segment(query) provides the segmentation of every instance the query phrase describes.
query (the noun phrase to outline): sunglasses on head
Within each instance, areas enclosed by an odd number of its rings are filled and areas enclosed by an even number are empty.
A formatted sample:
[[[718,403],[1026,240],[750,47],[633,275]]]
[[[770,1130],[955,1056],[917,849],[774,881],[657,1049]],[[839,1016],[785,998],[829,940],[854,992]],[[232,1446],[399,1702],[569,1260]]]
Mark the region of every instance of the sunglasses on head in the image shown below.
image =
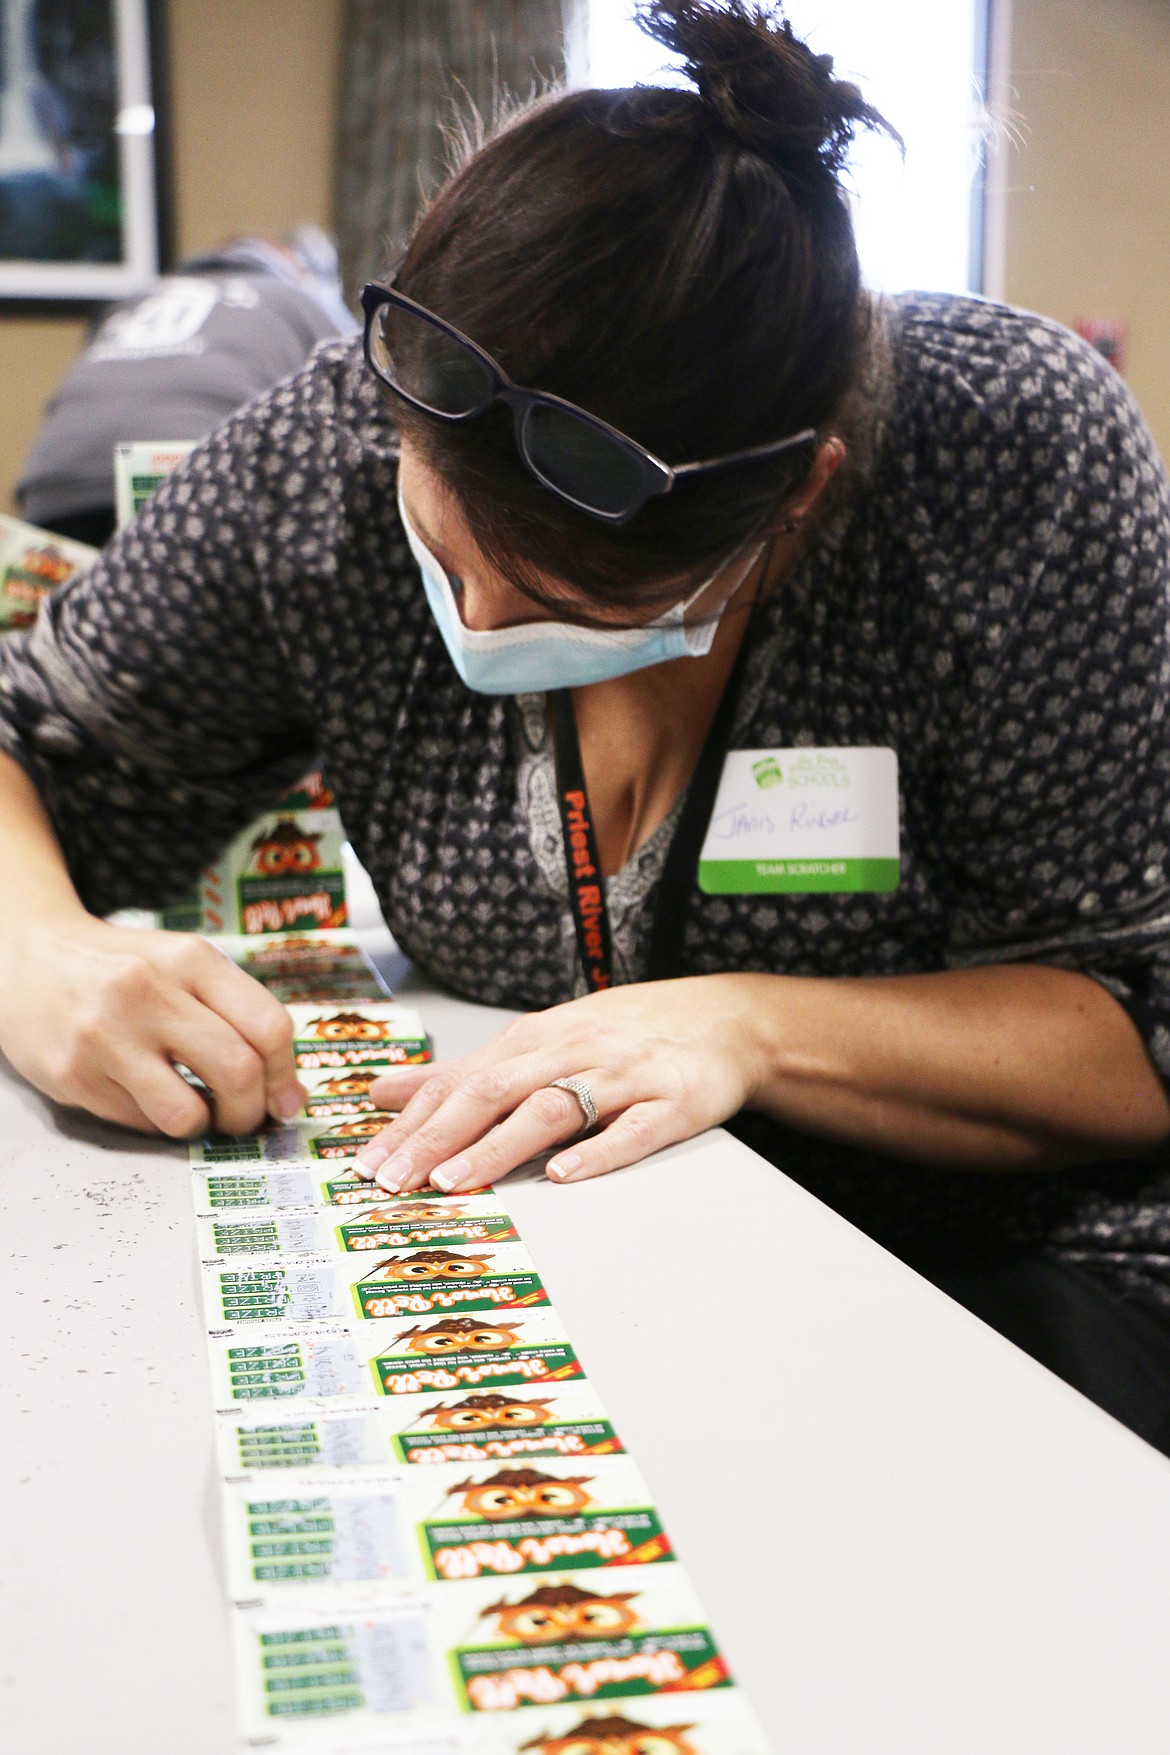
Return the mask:
[[[653,496],[669,493],[678,481],[766,459],[817,439],[812,427],[788,437],[705,461],[669,465],[631,438],[566,399],[514,385],[490,355],[447,322],[387,284],[371,283],[362,288],[365,358],[374,375],[411,405],[434,418],[454,423],[474,418],[499,401],[511,408],[517,449],[528,470],[547,488],[578,509],[612,524],[624,524]]]

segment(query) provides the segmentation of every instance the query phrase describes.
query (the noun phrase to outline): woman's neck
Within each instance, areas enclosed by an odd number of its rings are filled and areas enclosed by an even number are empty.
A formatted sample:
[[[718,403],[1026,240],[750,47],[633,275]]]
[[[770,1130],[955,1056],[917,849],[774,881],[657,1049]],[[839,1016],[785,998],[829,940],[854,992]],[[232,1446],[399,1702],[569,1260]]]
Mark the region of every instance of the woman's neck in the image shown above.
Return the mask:
[[[625,676],[572,691],[582,761],[604,876],[616,874],[667,817],[689,783],[742,644],[754,604],[783,572],[777,570],[779,543],[774,544],[738,590],[721,617],[709,652],[701,657],[685,657],[654,665]],[[790,567],[793,544],[784,543]]]

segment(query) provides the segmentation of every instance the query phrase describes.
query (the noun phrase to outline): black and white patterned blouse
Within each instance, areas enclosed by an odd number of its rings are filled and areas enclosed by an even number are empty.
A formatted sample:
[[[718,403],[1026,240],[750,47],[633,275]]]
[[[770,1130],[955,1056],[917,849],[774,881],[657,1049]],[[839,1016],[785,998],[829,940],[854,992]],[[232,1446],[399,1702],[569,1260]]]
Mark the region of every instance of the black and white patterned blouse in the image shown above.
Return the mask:
[[[1025,960],[1092,974],[1130,1009],[1163,1076],[1170,1079],[1170,496],[1163,467],[1121,380],[1089,349],[1051,321],[972,299],[911,294],[888,305],[889,366],[871,418],[870,457],[840,509],[764,609],[733,740],[737,746],[894,746],[900,760],[902,877],[894,894],[704,896],[695,889],[679,952],[683,973],[749,970],[806,975],[887,975]],[[175,898],[217,850],[319,755],[400,946],[458,993],[526,1009],[572,997],[577,979],[542,702],[472,694],[452,669],[397,521],[393,422],[353,343],[325,343],[301,372],[211,434],[83,579],[56,594],[34,630],[0,648],[0,743],[29,769],[47,803],[83,899],[98,913]],[[1170,1175],[1152,1166],[1022,1175],[931,1172],[791,1138],[781,1162],[884,1241],[949,1232],[1038,1240],[1170,1305]],[[620,970],[630,980],[642,973],[655,886],[673,824],[666,822],[610,884]]]

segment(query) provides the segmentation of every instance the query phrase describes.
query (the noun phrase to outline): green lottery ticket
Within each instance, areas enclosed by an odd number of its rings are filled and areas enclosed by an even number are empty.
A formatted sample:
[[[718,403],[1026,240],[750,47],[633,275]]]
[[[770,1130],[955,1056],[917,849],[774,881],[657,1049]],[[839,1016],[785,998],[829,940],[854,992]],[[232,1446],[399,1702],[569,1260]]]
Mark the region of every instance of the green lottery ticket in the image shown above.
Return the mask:
[[[527,1251],[517,1242],[493,1246],[450,1248],[439,1246],[395,1250],[383,1258],[347,1257],[354,1304],[360,1317],[373,1319],[486,1312],[513,1307],[530,1308],[549,1304],[548,1294]]]
[[[397,1463],[429,1467],[444,1463],[509,1463],[549,1457],[576,1459],[619,1454],[623,1448],[590,1382],[562,1381],[551,1388],[527,1387],[345,1401],[344,1406],[324,1401],[284,1408],[246,1402],[220,1414],[216,1424],[221,1470],[226,1475],[264,1475],[289,1469],[379,1467]]]
[[[371,1087],[386,1069],[381,1064],[362,1067],[328,1067],[309,1070],[301,1069],[299,1074],[301,1082],[308,1094],[304,1114],[313,1121],[343,1120],[364,1115],[376,1110],[378,1106],[371,1095]]]
[[[196,441],[176,440],[172,441],[140,441],[119,443],[115,448],[114,464],[116,516],[119,528],[125,528],[162,482],[193,449]]]
[[[409,1249],[516,1241],[518,1235],[511,1219],[491,1196],[469,1196],[462,1201],[406,1202],[390,1198],[348,1214],[314,1208],[250,1210],[246,1212],[203,1216],[197,1222],[197,1242],[201,1258],[232,1255],[320,1253],[363,1254],[390,1249]]]
[[[31,625],[35,620],[41,604],[47,594],[88,567],[96,557],[98,550],[0,513],[0,633],[14,631]]]
[[[325,1172],[327,1180],[318,1180],[322,1173],[306,1167],[260,1169],[254,1160],[230,1160],[221,1168],[196,1168],[191,1177],[196,1213],[203,1214],[267,1208],[342,1208],[382,1206],[391,1198],[375,1181],[344,1165]],[[416,1204],[429,1212],[458,1197],[427,1187],[392,1197],[395,1205]],[[471,1197],[458,1196],[459,1204],[468,1203]]]
[[[329,1750],[358,1748],[342,1737],[400,1730],[410,1741],[376,1745],[380,1750],[414,1748],[450,1714],[457,1748],[489,1755],[764,1755],[769,1745],[731,1677],[682,1568],[670,1565],[652,1576],[633,1568],[620,1589],[603,1589],[589,1574],[518,1582],[511,1587],[467,1585],[380,1598],[351,1592],[299,1598],[298,1605],[256,1608],[236,1616],[245,1736],[269,1746],[292,1747],[333,1724]]]
[[[252,1600],[312,1584],[378,1584],[384,1588],[411,1589],[424,1582],[453,1583],[485,1577],[511,1578],[530,1573],[651,1566],[674,1560],[671,1548],[642,1477],[628,1457],[618,1455],[573,1462],[447,1464],[396,1471],[287,1471],[278,1479],[227,1480],[224,1511],[229,1577],[236,1600]]]
[[[211,1328],[209,1339],[215,1407],[226,1409],[239,1404],[286,1404],[293,1400],[375,1395],[393,1399],[519,1389],[547,1390],[584,1377],[584,1370],[555,1313],[549,1309],[431,1318],[409,1322],[283,1324],[257,1320]]]
[[[240,833],[183,897],[155,917],[155,924],[167,930],[197,931],[212,937],[237,960],[244,958],[238,940],[249,940],[259,952],[271,943],[276,949],[276,967],[290,942],[337,935],[329,977],[321,967],[283,978],[268,964],[274,991],[284,1004],[299,998],[339,1002],[344,998],[382,998],[383,988],[359,952],[344,953],[347,913],[342,865],[343,833],[330,788],[320,770],[312,770],[283,795],[272,809]],[[303,966],[308,951],[298,954]],[[262,958],[253,968],[265,968]]]
[[[335,808],[295,809],[288,806],[262,816],[240,834],[201,879],[203,931],[250,937],[344,927],[347,920],[342,857],[343,833],[340,818]]]
[[[352,1070],[424,1063],[431,1058],[424,1027],[416,1010],[393,1001],[355,1006],[329,1005],[290,1005],[294,1028],[294,1056],[299,1070],[308,1073],[344,1073]]]
[[[681,1692],[699,1695],[730,1688],[730,1674],[685,1571],[678,1563],[627,1566],[600,1577],[596,1571],[542,1573],[489,1584],[488,1580],[452,1585],[435,1594],[435,1618],[440,1637],[449,1638],[454,1682],[460,1706],[476,1714],[522,1714],[533,1706]]]
[[[526,1250],[516,1242],[495,1247],[398,1249],[379,1255],[242,1256],[213,1258],[203,1263],[205,1303],[212,1322],[273,1321],[298,1322],[354,1314],[365,1320],[473,1313],[548,1305],[547,1293]]]
[[[212,1134],[192,1143],[189,1151],[193,1163],[205,1165],[286,1164],[293,1165],[334,1164],[343,1165],[354,1158],[362,1145],[395,1119],[394,1112],[372,1111],[359,1117],[274,1124],[257,1134],[241,1136]]]
[[[535,1384],[544,1387],[584,1376],[583,1368],[556,1315],[550,1310],[505,1310],[481,1316],[433,1316],[409,1324],[380,1322],[367,1330],[373,1343],[366,1355],[376,1391],[390,1398],[461,1389],[511,1388]]]

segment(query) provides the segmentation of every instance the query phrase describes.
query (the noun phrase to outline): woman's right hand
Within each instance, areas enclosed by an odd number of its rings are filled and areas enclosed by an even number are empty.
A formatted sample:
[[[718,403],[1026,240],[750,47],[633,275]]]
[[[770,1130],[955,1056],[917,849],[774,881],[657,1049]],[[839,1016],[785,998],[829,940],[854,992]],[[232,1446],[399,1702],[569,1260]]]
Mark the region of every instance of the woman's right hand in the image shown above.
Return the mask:
[[[196,935],[111,926],[79,909],[63,918],[26,920],[0,942],[0,1048],[18,1071],[52,1099],[135,1129],[180,1138],[214,1127],[229,1134],[254,1131],[267,1116],[290,1120],[304,1102],[292,1059],[292,1026],[286,1009],[225,956]],[[190,1069],[209,1088],[211,1105],[175,1070],[176,1062]]]

